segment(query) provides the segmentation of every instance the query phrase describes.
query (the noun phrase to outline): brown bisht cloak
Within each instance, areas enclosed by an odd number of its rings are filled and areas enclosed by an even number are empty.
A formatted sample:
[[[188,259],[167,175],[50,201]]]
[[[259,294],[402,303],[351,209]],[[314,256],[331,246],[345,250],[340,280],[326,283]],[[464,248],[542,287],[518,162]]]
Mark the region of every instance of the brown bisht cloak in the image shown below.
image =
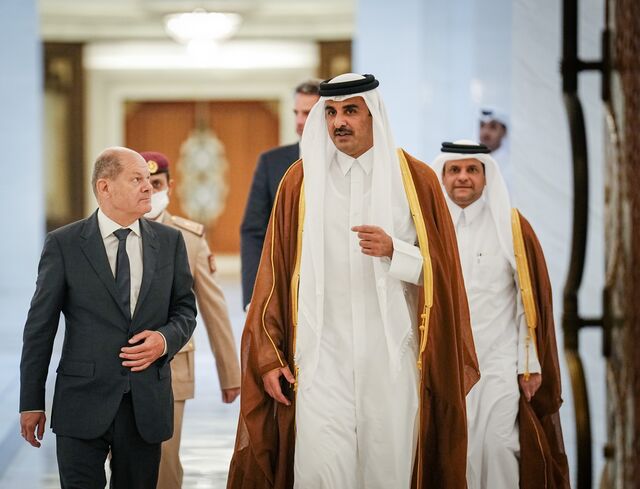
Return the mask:
[[[263,389],[262,375],[272,369],[286,365],[294,372],[295,325],[296,319],[298,271],[296,267],[301,239],[299,226],[303,165],[298,161],[292,165],[283,178],[272,210],[254,290],[241,344],[242,378],[241,407],[235,449],[230,468],[227,487],[231,489],[285,489],[293,487],[295,390],[290,386],[283,385],[284,394],[292,401],[291,407],[276,403]],[[400,151],[399,158],[406,161],[407,177],[413,184],[426,230],[433,280],[433,300],[426,329],[428,333],[426,347],[421,356],[420,409],[420,426],[412,488],[430,488],[465,489],[467,438],[465,395],[479,377],[455,233],[439,182],[434,172],[427,165]],[[423,311],[423,302],[418,309],[419,316]],[[416,221],[416,212],[412,207],[412,215]],[[419,296],[424,297],[422,287]]]
[[[564,448],[559,412],[562,403],[561,392],[561,383],[553,315],[551,286],[545,261],[541,246],[529,222],[520,214],[520,223],[531,283],[537,321],[535,338],[539,360],[542,370],[542,384],[529,404],[521,393],[519,414],[520,440],[520,489],[541,489],[570,488],[570,482],[567,459]]]

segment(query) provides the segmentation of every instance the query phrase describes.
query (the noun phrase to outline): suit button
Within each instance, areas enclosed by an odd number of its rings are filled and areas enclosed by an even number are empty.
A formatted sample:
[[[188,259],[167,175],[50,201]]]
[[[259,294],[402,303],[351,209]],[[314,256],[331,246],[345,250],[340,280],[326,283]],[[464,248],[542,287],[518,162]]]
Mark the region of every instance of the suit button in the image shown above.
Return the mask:
[[[128,375],[128,370],[123,368],[122,370],[121,368],[121,375],[124,376]]]

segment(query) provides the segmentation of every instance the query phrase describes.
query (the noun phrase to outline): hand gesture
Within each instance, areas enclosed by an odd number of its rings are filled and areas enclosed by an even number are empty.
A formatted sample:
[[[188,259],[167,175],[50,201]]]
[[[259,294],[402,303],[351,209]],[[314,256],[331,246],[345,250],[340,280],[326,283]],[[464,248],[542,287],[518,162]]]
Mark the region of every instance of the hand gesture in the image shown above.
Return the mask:
[[[41,447],[41,443],[37,440],[42,440],[44,433],[46,421],[46,416],[44,412],[21,412],[20,417],[21,435],[28,443],[37,448]]]
[[[131,371],[135,372],[144,370],[148,367],[163,354],[165,346],[165,341],[162,335],[158,331],[145,330],[132,337],[128,342],[130,344],[136,344],[135,346],[123,347],[121,349],[120,358],[126,359],[121,363],[125,367],[131,367]]]
[[[357,232],[362,253],[369,256],[378,257],[387,257],[391,258],[393,254],[393,242],[391,237],[381,228],[377,226],[365,225],[351,227],[351,231]]]
[[[235,388],[223,389],[222,392],[222,399],[223,403],[228,404],[232,403],[240,394],[240,386]]]
[[[518,380],[520,388],[524,395],[527,402],[530,402],[533,397],[541,385],[542,381],[542,377],[540,373],[531,373],[528,380],[525,380],[525,376],[522,374],[518,375]]]
[[[268,372],[263,375],[263,381],[266,392],[274,399],[278,402],[289,406],[291,403],[283,394],[280,383],[280,377],[284,375],[285,379],[291,384],[295,383],[295,379],[290,370],[287,366],[274,369]]]

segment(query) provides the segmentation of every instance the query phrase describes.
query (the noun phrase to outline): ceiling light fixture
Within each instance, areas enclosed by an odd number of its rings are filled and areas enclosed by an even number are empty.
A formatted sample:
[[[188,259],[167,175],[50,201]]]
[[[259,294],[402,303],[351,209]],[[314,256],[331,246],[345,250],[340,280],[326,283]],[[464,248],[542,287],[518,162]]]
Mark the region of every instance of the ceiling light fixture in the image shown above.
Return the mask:
[[[186,13],[179,13],[166,15],[164,19],[166,32],[176,41],[184,44],[199,43],[215,43],[223,41],[231,37],[237,30],[242,20],[239,14],[231,13],[209,12],[203,9],[197,9],[192,12]]]

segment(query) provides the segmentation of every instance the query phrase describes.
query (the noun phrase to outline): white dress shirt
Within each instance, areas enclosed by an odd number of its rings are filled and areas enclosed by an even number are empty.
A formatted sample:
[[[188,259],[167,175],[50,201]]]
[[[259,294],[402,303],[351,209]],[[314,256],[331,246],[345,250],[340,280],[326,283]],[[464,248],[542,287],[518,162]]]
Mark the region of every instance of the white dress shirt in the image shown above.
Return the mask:
[[[139,220],[135,220],[130,226],[126,227],[131,230],[126,239],[126,250],[129,258],[130,268],[130,284],[131,288],[130,301],[130,309],[131,317],[133,317],[138,298],[141,285],[143,272],[142,247],[142,239]],[[99,208],[97,217],[100,231],[111,270],[115,279],[116,269],[116,264],[118,245],[118,239],[113,233],[123,227],[106,216],[103,211]]]
[[[519,375],[527,370],[531,373],[541,372],[536,350],[533,344],[526,341],[528,332],[517,274],[501,251],[496,228],[485,199],[482,197],[464,209],[448,201],[456,232],[465,283],[469,304],[474,340],[480,366],[480,371],[483,372],[483,365],[493,364],[492,356],[517,358],[517,371]]]
[[[140,229],[140,221],[138,219],[126,228],[131,229],[126,240],[126,249],[130,264],[130,282],[131,286],[130,303],[130,309],[131,317],[133,317],[139,295],[143,273],[143,254],[142,237]],[[118,242],[118,238],[112,233],[123,227],[105,215],[103,211],[99,209],[97,214],[99,227],[112,273],[115,279]],[[162,355],[165,355],[167,351],[167,342],[165,337],[161,332],[156,331],[162,338],[164,346]]]

